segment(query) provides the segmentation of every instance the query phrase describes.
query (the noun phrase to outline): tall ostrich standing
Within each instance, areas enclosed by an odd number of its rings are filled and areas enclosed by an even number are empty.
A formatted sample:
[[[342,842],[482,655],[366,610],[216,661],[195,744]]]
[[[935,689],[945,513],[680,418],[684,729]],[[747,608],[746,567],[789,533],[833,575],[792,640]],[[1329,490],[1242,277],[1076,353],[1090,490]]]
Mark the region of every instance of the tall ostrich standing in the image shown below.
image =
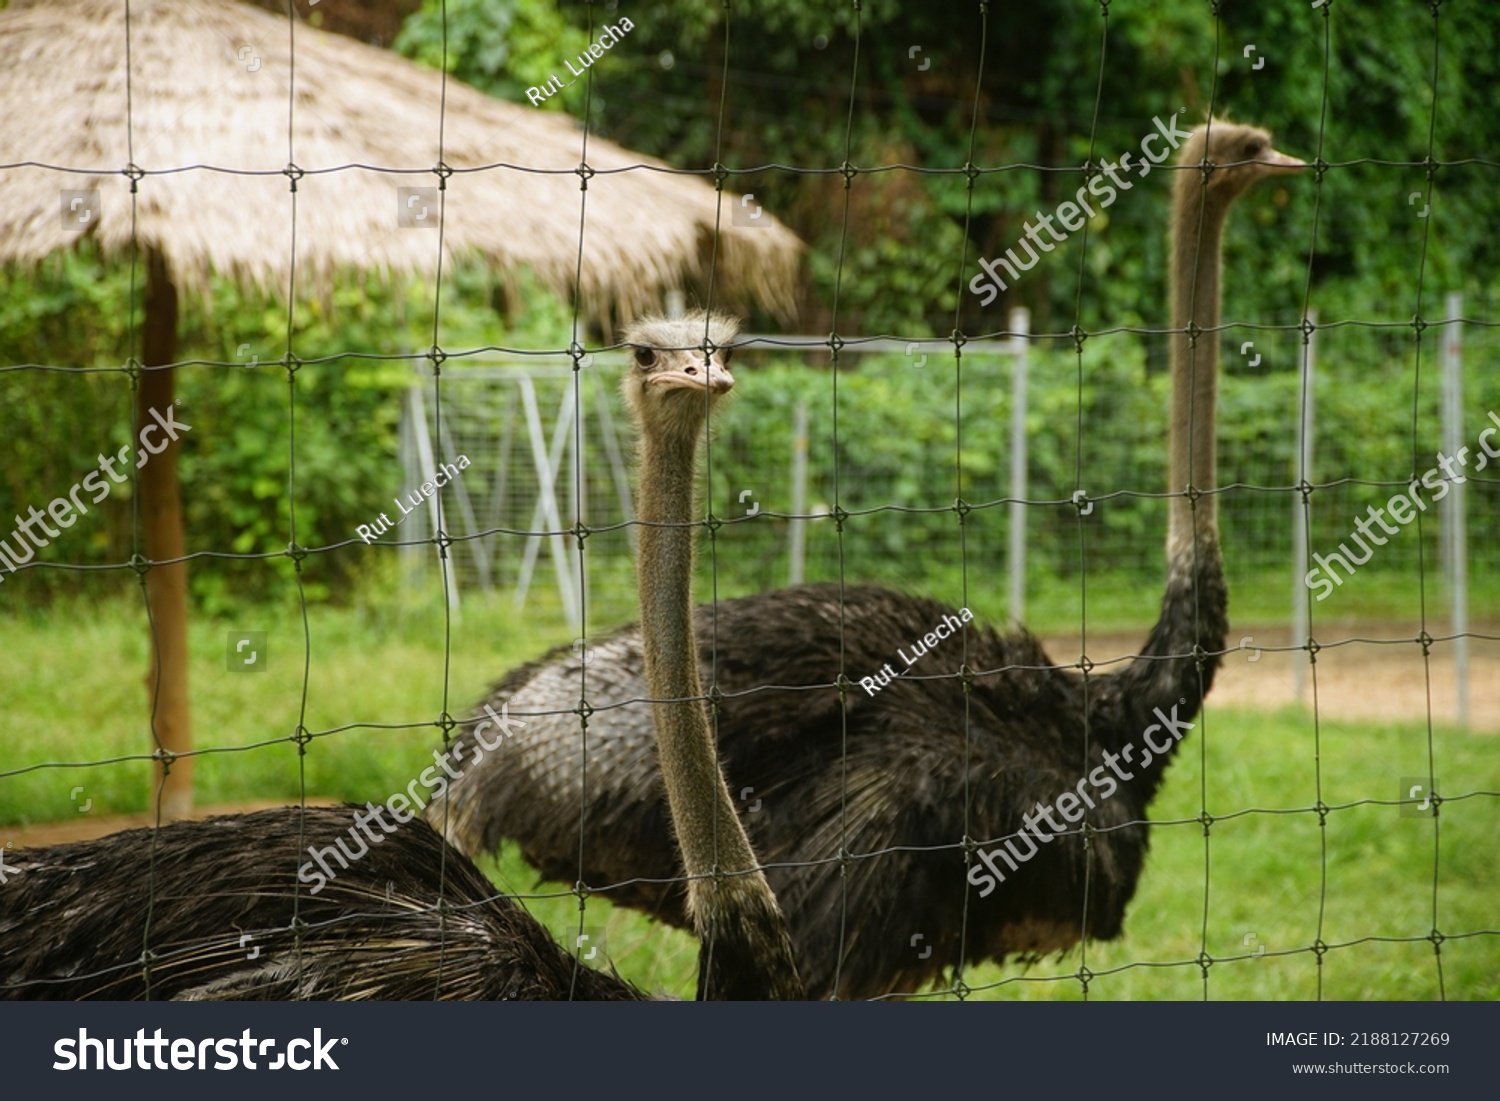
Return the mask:
[[[738,328],[733,318],[694,312],[679,320],[647,319],[637,323],[624,339],[634,348],[635,369],[626,375],[623,389],[631,414],[641,427],[637,562],[644,678],[653,704],[656,745],[669,808],[687,875],[686,911],[700,939],[699,998],[750,998],[768,990],[778,999],[802,999],[806,992],[797,973],[786,923],[738,818],[718,764],[697,661],[692,599],[697,450],[704,433],[709,403],[734,385],[723,359]],[[705,338],[702,354],[693,349],[694,340]],[[716,359],[711,348],[725,348]]]
[[[1158,619],[1139,655],[1116,674],[1091,674],[1056,664],[1025,630],[1006,636],[967,622],[967,612],[884,588],[808,584],[699,608],[700,663],[719,694],[718,745],[731,787],[744,797],[739,809],[790,925],[798,966],[812,996],[858,998],[921,989],[961,963],[1064,950],[1087,938],[1117,938],[1148,849],[1146,810],[1172,757],[1143,740],[1182,734],[1197,714],[1225,650],[1227,599],[1216,520],[1215,413],[1222,229],[1232,202],[1261,177],[1299,170],[1301,162],[1277,152],[1262,129],[1212,119],[1184,141],[1173,193],[1171,236],[1171,406],[1167,583]],[[527,737],[464,776],[429,813],[465,851],[492,849],[511,837],[546,877],[604,888],[610,898],[682,926],[688,919],[673,871],[670,825],[643,709],[622,706],[645,695],[640,627],[628,626],[587,651],[587,805],[582,807],[583,746],[576,713],[582,656],[559,649],[499,680],[486,702],[529,719]],[[934,632],[958,635],[925,657],[918,679],[895,675],[876,693],[858,684]],[[962,664],[975,671],[967,696],[957,675]]]
[[[13,878],[0,892],[0,997],[62,999],[524,999],[639,1000],[645,995],[621,979],[582,967],[515,901],[498,893],[478,869],[421,819],[404,821],[393,807],[285,808],[125,832],[100,839],[12,854],[7,868]],[[698,991],[706,999],[802,997],[787,929],[738,821],[713,758],[713,740],[695,668],[690,596],[695,449],[710,410],[733,385],[720,353],[652,349],[654,336],[683,337],[683,324],[637,326],[626,338],[641,343],[624,388],[642,429],[641,513],[640,578],[648,682],[656,699],[661,761],[691,886],[688,901],[704,944]],[[734,335],[716,320],[715,340]],[[321,852],[319,871],[307,857]]]

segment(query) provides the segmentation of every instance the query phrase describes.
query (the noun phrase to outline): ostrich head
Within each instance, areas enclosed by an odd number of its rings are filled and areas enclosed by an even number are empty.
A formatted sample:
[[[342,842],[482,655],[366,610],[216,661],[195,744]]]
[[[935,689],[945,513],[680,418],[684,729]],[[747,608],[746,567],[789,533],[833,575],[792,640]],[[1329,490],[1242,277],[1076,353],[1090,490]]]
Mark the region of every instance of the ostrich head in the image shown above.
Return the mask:
[[[727,365],[733,350],[730,343],[738,332],[739,320],[724,314],[693,311],[678,319],[669,320],[653,315],[636,320],[624,334],[624,343],[633,349],[633,365],[622,382],[624,397],[641,424],[651,424],[663,437],[679,441],[689,438],[696,442],[704,421],[735,384]]]
[[[1178,163],[1189,167],[1201,165],[1206,160],[1210,166],[1207,187],[1210,202],[1226,205],[1259,180],[1269,176],[1294,173],[1306,167],[1303,161],[1277,151],[1272,144],[1270,134],[1262,128],[1215,118],[1193,130],[1182,146]],[[1187,171],[1178,173],[1176,186],[1180,189],[1199,189],[1202,179],[1198,173]]]

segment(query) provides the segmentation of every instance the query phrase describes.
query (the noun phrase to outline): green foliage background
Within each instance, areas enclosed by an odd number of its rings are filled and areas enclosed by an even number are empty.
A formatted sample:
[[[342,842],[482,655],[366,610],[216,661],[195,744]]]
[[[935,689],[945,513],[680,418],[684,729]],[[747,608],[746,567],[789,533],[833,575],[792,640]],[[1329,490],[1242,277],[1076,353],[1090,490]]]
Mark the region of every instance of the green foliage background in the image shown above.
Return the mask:
[[[545,102],[626,146],[703,173],[717,163],[810,245],[794,325],[752,316],[749,331],[934,336],[996,332],[1013,305],[1032,311],[1029,464],[1030,625],[1077,631],[1086,590],[1089,629],[1146,622],[1160,589],[1166,374],[1166,173],[1120,199],[985,311],[964,288],[978,268],[1079,185],[1082,165],[1136,147],[1155,119],[1180,108],[1261,123],[1316,169],[1245,197],[1226,242],[1220,410],[1222,516],[1236,627],[1286,611],[1302,309],[1320,310],[1317,440],[1312,546],[1331,549],[1363,510],[1433,463],[1438,444],[1436,348],[1443,293],[1465,294],[1466,444],[1500,405],[1496,376],[1500,23],[1480,0],[1334,0],[1033,0],[1021,5],[967,2],[770,0],[424,0],[394,44],[400,53],[517,104],[622,16],[635,26],[579,83]],[[207,300],[184,296],[180,335],[184,497],[193,589],[192,658],[200,801],[377,797],[431,758],[446,725],[497,673],[569,638],[550,590],[518,613],[507,594],[466,594],[462,611],[394,599],[394,557],[340,547],[393,488],[400,395],[435,340],[460,374],[476,349],[566,347],[572,309],[530,286],[502,295],[491,273],[459,267],[439,289],[349,278],[324,298],[287,304],[216,281]],[[1430,822],[1393,820],[1391,775],[1427,770],[1477,793],[1496,788],[1494,755],[1466,731],[1412,721],[1341,722],[1322,712],[1240,710],[1210,701],[1200,747],[1182,758],[1156,806],[1152,861],[1121,942],[1089,948],[1093,997],[1204,997],[1198,953],[1214,953],[1213,998],[1437,998],[1430,929],[1493,928],[1493,826],[1475,797],[1445,805],[1439,854]],[[808,577],[884,582],[970,604],[982,619],[1002,623],[1011,377],[1003,359],[928,349],[925,367],[904,356],[792,357],[742,351],[743,392],[714,445],[710,507],[727,519],[699,559],[720,597],[783,583],[795,407],[809,411],[810,506],[846,510],[808,525]],[[5,654],[37,657],[9,679],[1,822],[72,818],[79,783],[102,814],[143,809],[149,765],[139,682],[150,648],[127,559],[140,548],[128,484],[40,556],[90,570],[29,570],[0,584]],[[45,505],[131,438],[132,394],[123,364],[139,354],[141,277],[83,242],[34,271],[0,270],[0,518]],[[1431,520],[1401,536],[1342,593],[1330,618],[1412,611],[1435,596],[1437,531]],[[593,896],[589,920],[608,920],[612,959],[646,988],[691,991],[695,946]],[[1500,509],[1493,480],[1474,486],[1469,520],[1477,617],[1498,606]],[[984,997],[1078,997],[1077,955],[1023,969],[985,967],[967,979]],[[1448,937],[1442,953],[1446,997],[1497,996],[1493,937]],[[620,552],[590,569],[590,632],[634,615],[628,556]],[[222,649],[229,628],[265,630],[271,641],[263,676],[230,671]],[[578,925],[578,899],[546,884],[557,897],[529,903],[563,939]],[[535,876],[512,848],[486,870],[508,891],[536,890]],[[1211,908],[1200,814],[1216,814]],[[304,611],[286,546],[315,548],[300,567]],[[1317,811],[1223,816],[1226,809],[1313,807]],[[1252,928],[1269,953],[1237,962]],[[1085,520],[1068,501],[1081,487],[1097,505]],[[764,512],[742,516],[748,486]]]
[[[585,115],[593,131],[687,168],[730,167],[729,187],[754,194],[810,243],[796,329],[913,336],[998,330],[1008,306],[1030,307],[1033,332],[1059,335],[1036,346],[1030,416],[1032,497],[1063,502],[1074,492],[1152,494],[1161,486],[1165,342],[1114,330],[1165,327],[1165,187],[1145,180],[984,311],[963,287],[978,266],[1020,236],[1022,222],[1076,188],[1084,160],[1119,156],[1171,110],[1216,111],[1271,126],[1281,147],[1322,163],[1320,170],[1252,192],[1237,209],[1225,256],[1226,321],[1283,325],[1280,334],[1247,327],[1225,333],[1221,419],[1225,480],[1290,485],[1299,347],[1290,330],[1307,302],[1327,325],[1322,341],[1318,478],[1397,482],[1430,466],[1436,449],[1436,329],[1426,329],[1419,361],[1411,317],[1437,317],[1441,292],[1463,291],[1468,318],[1495,316],[1495,235],[1473,230],[1500,221],[1494,113],[1485,108],[1500,71],[1493,18],[1480,3],[1445,3],[1435,23],[1426,3],[1383,0],[1315,12],[1300,4],[1221,3],[1218,21],[1201,0],[1046,1],[990,7],[982,44],[977,4],[926,5],[870,0],[859,7],[773,0],[556,5],[535,0],[426,0],[396,40],[397,51],[517,103],[623,16],[634,28],[580,80],[540,108]],[[187,521],[195,596],[214,611],[277,595],[294,574],[234,558],[344,542],[386,490],[396,450],[399,391],[411,381],[406,353],[434,343],[432,288],[350,280],[325,299],[286,305],[217,281],[207,302],[185,298],[180,353],[200,362],[179,372]],[[790,456],[790,407],[801,398],[812,408],[814,497],[832,502],[836,461],[846,508],[946,509],[957,496],[977,505],[1006,495],[1008,371],[996,361],[965,366],[962,485],[956,481],[953,362],[934,353],[930,367],[847,357],[839,384],[844,432],[835,448],[827,357],[785,361],[756,386],[754,419],[734,422],[720,475],[732,483]],[[64,492],[130,434],[130,381],[120,366],[138,352],[140,283],[123,264],[103,263],[87,242],[35,272],[0,272],[0,361],[98,369],[95,373],[0,371],[0,435],[7,443],[0,508],[5,517]],[[486,272],[458,269],[443,287],[438,342],[450,353],[490,346],[563,347],[569,307],[535,291],[502,297]],[[872,515],[855,523],[869,551],[858,567],[868,579],[900,580],[953,567],[954,513]],[[1159,503],[1126,495],[1101,508],[1089,553],[1124,576],[1155,576]],[[118,568],[136,547],[130,486],[122,486],[47,559]],[[1059,580],[1079,570],[1077,518],[1069,506],[1034,508],[1029,538]],[[775,582],[776,524],[761,525],[724,565],[731,590]],[[312,555],[301,574],[311,599],[347,599],[364,581],[354,554]],[[1285,556],[1285,530],[1226,500],[1226,537],[1243,555]],[[1391,490],[1353,485],[1315,509],[1315,546],[1345,536],[1351,515]],[[62,591],[113,590],[131,579],[120,569],[108,575],[30,571],[20,600],[47,601]],[[1468,441],[1500,397],[1485,366],[1495,347],[1471,328]],[[1493,504],[1470,510],[1474,547],[1496,546]],[[974,565],[998,570],[1003,539],[978,540]],[[1434,172],[1382,163],[1422,158],[1472,162]],[[1276,349],[1253,368],[1235,350],[1248,339]],[[290,351],[301,361],[291,386],[282,359]],[[1092,334],[1073,352],[1072,328]],[[964,164],[984,169],[969,187]],[[857,167],[848,188],[836,168]]]

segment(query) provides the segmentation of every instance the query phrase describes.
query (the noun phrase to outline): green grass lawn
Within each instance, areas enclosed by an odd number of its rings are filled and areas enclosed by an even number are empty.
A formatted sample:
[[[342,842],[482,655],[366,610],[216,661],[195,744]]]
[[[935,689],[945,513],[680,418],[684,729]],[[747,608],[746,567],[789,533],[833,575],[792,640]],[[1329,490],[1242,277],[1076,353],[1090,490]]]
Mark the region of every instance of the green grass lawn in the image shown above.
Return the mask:
[[[964,973],[973,998],[1075,999],[1083,996],[1080,968],[1090,971],[1088,997],[1111,999],[1411,999],[1500,997],[1500,934],[1470,935],[1500,928],[1500,796],[1500,760],[1491,740],[1439,727],[1434,732],[1435,769],[1448,799],[1437,822],[1364,801],[1394,799],[1399,776],[1426,775],[1425,738],[1409,722],[1375,726],[1321,721],[1315,748],[1312,716],[1211,707],[1188,740],[1152,810],[1154,844],[1122,939],[1031,964],[988,965]],[[262,608],[233,622],[194,621],[192,686],[200,805],[310,795],[382,802],[430,764],[444,710],[459,717],[501,671],[569,637],[552,614],[519,615],[501,597],[466,601],[445,652],[441,612],[318,608],[309,614],[310,658],[297,608]],[[39,822],[76,817],[85,799],[94,815],[144,810],[149,777],[142,682],[148,648],[137,605],[80,605],[1,620],[0,823]],[[624,976],[648,989],[692,994],[697,949],[693,939],[590,896],[583,913],[564,885],[542,884],[512,849],[481,865],[499,887],[519,894],[565,944],[585,929]],[[225,665],[230,630],[269,632],[267,671],[232,674]],[[290,737],[300,723],[316,736],[301,757]],[[1315,769],[1320,765],[1325,816],[1320,827]],[[1436,926],[1444,938],[1439,956],[1426,938]],[[1213,816],[1207,839],[1199,816]]]

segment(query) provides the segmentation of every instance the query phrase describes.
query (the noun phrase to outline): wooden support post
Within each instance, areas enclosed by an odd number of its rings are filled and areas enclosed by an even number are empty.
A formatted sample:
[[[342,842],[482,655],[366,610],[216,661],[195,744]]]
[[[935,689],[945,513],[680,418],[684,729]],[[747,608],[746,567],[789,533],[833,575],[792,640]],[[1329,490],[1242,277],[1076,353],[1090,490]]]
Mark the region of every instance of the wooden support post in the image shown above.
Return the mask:
[[[177,756],[164,776],[161,761],[154,765],[149,804],[151,811],[164,822],[186,817],[192,809],[193,759],[184,755],[193,748],[188,690],[188,593],[186,561],[175,561],[165,565],[152,565],[146,575],[146,592],[151,624],[151,662],[146,681],[153,747]],[[164,416],[174,405],[175,369],[143,371],[137,393],[135,451],[140,445],[140,433],[147,425],[159,425],[149,436],[154,447],[164,438],[166,446],[138,467],[137,480],[146,558],[153,563],[184,558],[186,552],[178,469],[180,442],[161,429],[152,409]],[[156,367],[175,363],[178,315],[177,293],[164,256],[153,248],[145,253],[146,281],[142,358],[144,366]]]

